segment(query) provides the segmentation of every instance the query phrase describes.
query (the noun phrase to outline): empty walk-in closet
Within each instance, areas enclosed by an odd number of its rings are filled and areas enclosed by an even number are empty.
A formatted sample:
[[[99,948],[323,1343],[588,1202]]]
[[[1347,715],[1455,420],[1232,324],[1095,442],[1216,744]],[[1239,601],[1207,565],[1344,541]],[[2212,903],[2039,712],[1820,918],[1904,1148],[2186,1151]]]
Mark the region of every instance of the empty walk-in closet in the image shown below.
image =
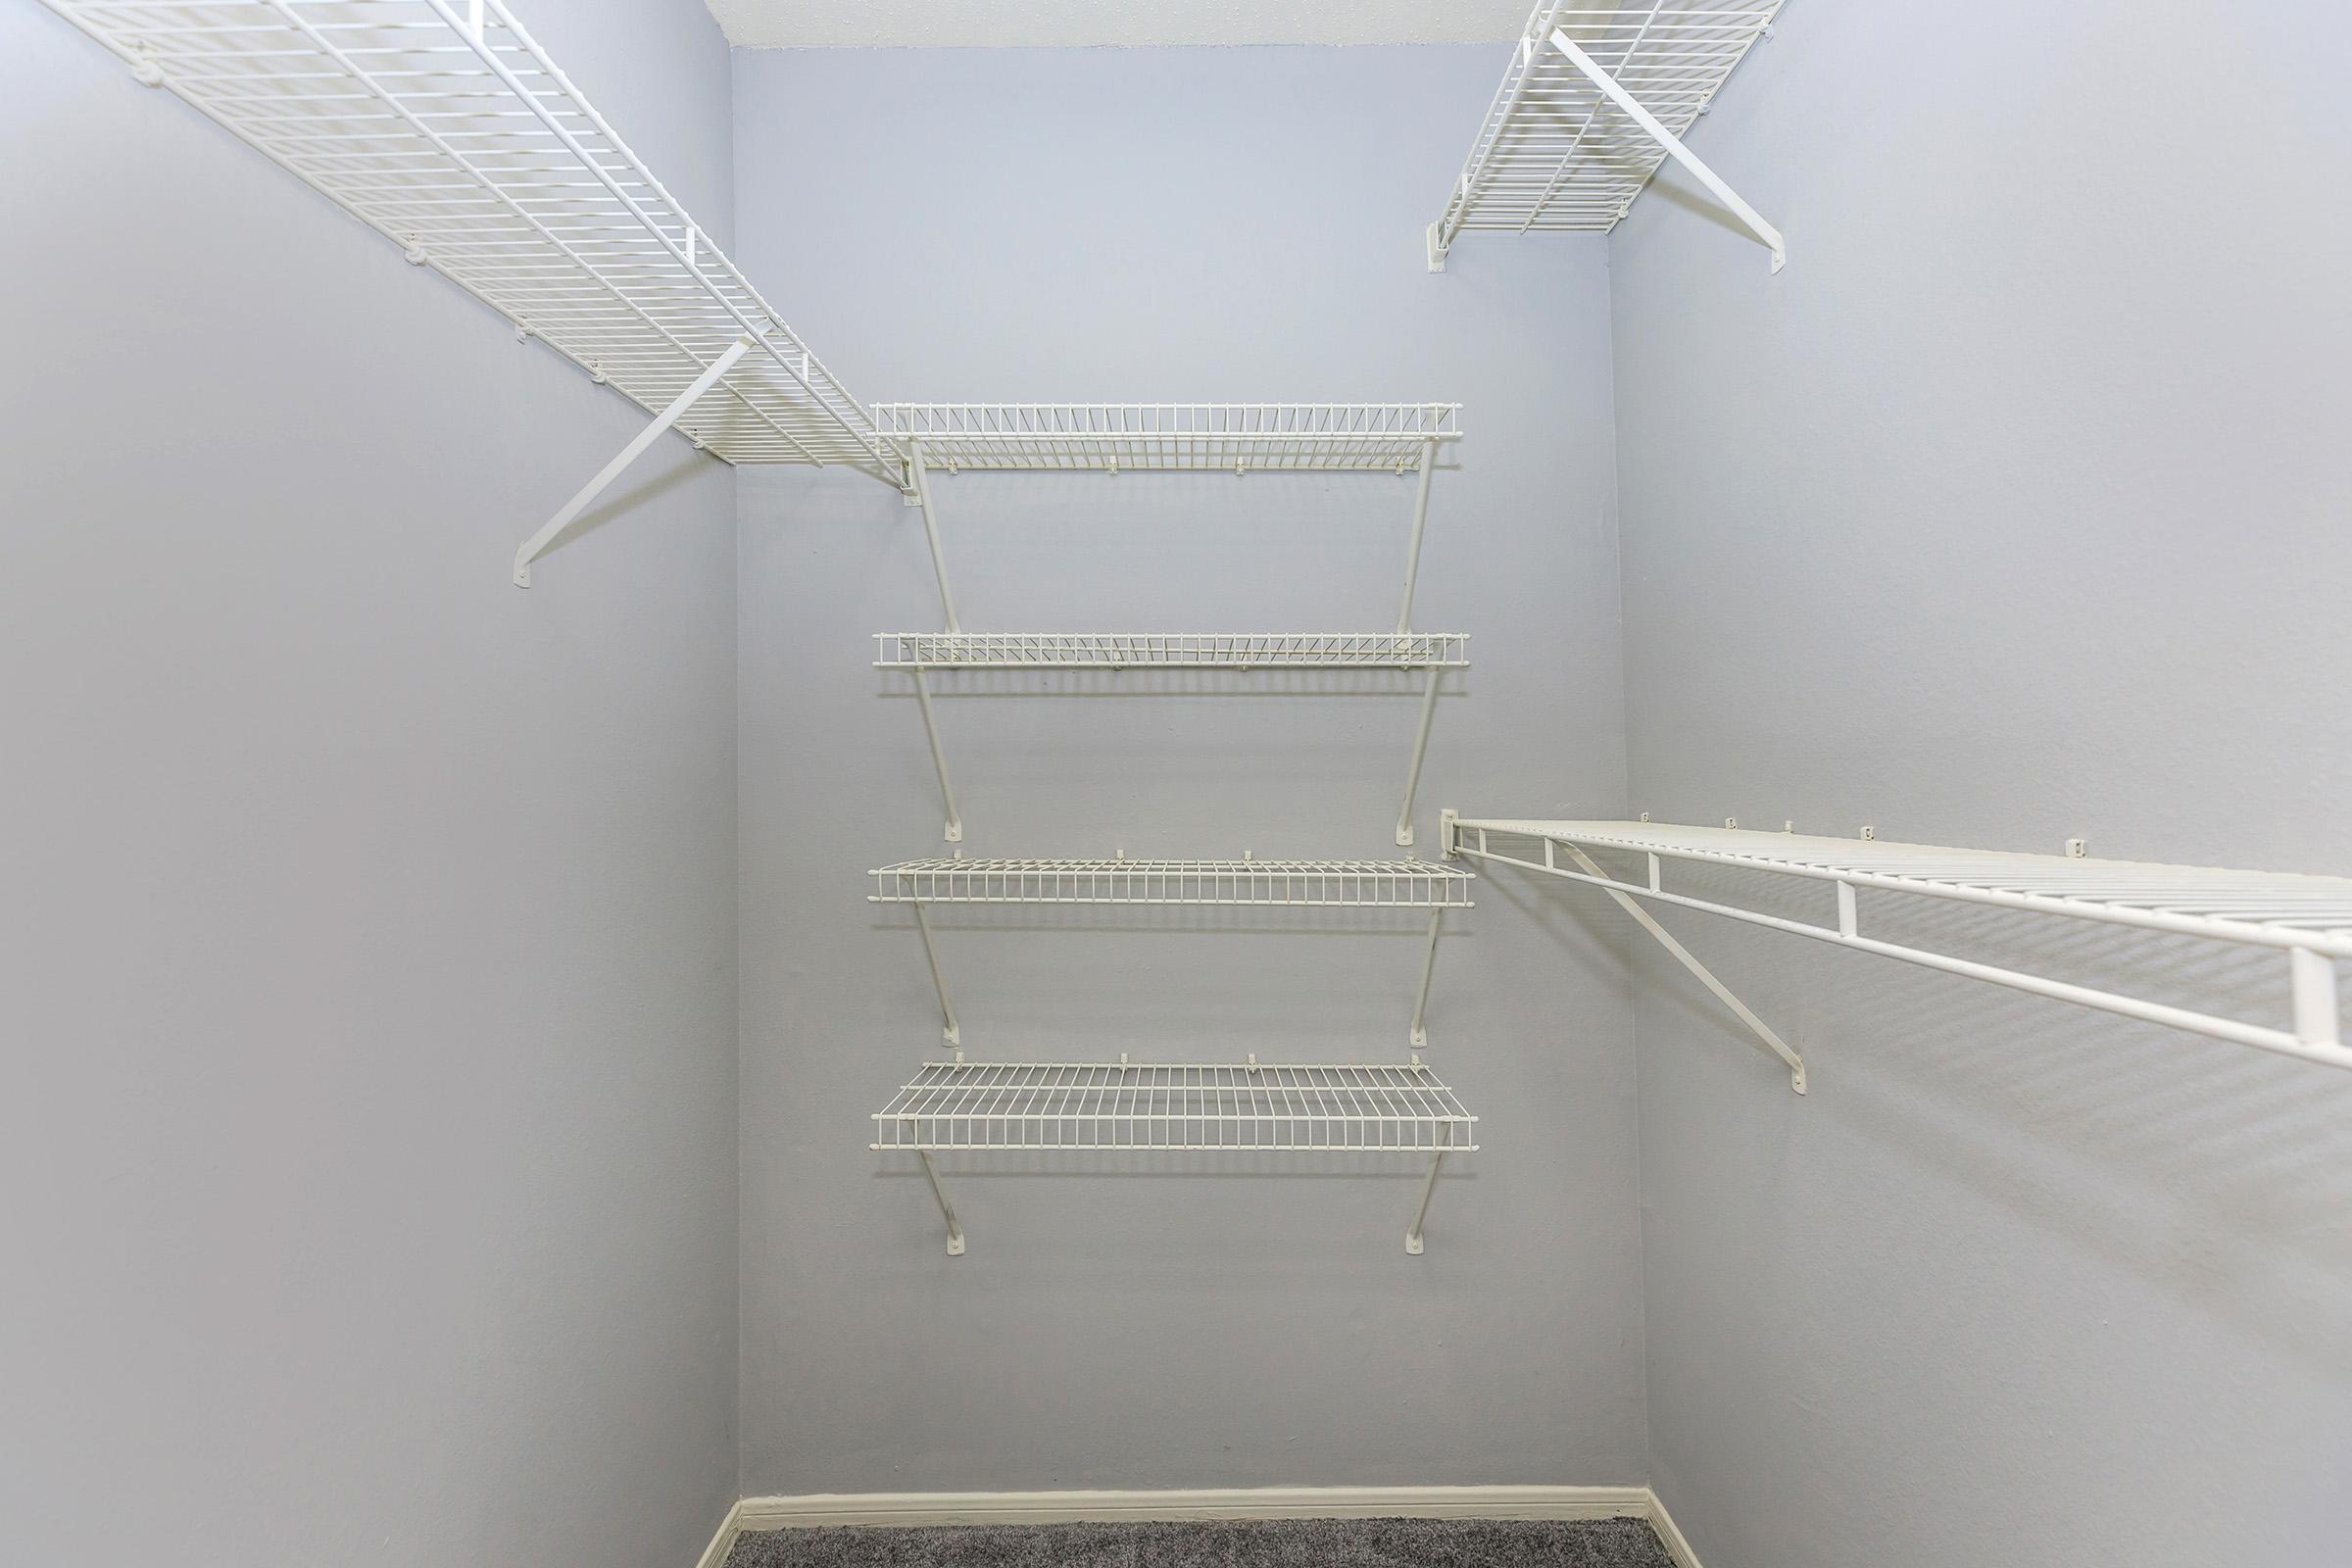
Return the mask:
[[[2339,1568],[2352,1563],[2352,706],[2351,355],[2352,14],[2015,0],[1269,0],[926,5],[907,0],[0,0],[0,794],[1,1562],[543,1568],[1596,1564],[1617,1568]]]

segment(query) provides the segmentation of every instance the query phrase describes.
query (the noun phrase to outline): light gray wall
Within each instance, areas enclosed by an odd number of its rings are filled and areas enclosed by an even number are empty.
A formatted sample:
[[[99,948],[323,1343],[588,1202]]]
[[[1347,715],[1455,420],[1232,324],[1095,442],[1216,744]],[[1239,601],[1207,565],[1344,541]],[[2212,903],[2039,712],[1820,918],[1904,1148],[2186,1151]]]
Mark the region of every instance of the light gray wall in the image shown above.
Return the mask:
[[[732,1495],[735,1309],[734,485],[727,469],[666,442],[524,595],[507,582],[513,546],[641,424],[643,416],[161,92],[37,5],[0,7],[0,292],[9,324],[0,391],[0,1185],[9,1195],[0,1285],[0,1557],[12,1562],[640,1565],[692,1562]],[[714,228],[729,205],[726,50],[692,0],[534,8],[545,41]]]
[[[2258,35],[2180,7],[1798,0],[1703,123],[1697,147],[1790,238],[1783,276],[1676,180],[1644,197],[1612,245],[1633,806],[1672,821],[1797,822],[1799,829],[2043,851],[2083,833],[2099,855],[2352,873],[2345,667],[2347,350],[2342,290],[2352,155],[2341,93],[2352,24],[2338,8],[2299,4]],[[2338,1458],[2352,1440],[2352,1083],[2342,1075],[1708,920],[1667,920],[1809,1055],[1806,1101],[1684,981],[1646,965],[1638,986],[1653,1480],[1707,1562],[1741,1568],[1976,1568],[1983,1564],[2339,1563],[2352,1512]],[[2138,978],[2183,1000],[2278,1007],[2277,977],[2162,955]],[[2098,980],[2144,944],[2015,942],[1968,920],[1944,937]]]
[[[1439,1188],[1423,1258],[1400,1249],[1420,1171],[1410,1161],[946,1159],[971,1247],[955,1260],[911,1156],[870,1154],[871,1114],[941,1041],[918,940],[908,920],[865,904],[867,867],[943,852],[936,791],[906,678],[872,670],[872,633],[939,624],[917,513],[866,479],[776,471],[743,476],[741,662],[744,955],[744,1487],[747,1492],[1315,1483],[1638,1482],[1645,1476],[1632,1070],[1621,967],[1613,951],[1526,896],[1487,886],[1439,957],[1431,1057],[1482,1115],[1482,1148]],[[1623,806],[1604,246],[1578,237],[1489,247],[1432,278],[1418,245],[1502,63],[1500,48],[739,54],[739,209],[745,261],[866,396],[906,399],[1461,399],[1468,437],[1435,488],[1418,625],[1473,633],[1476,666],[1441,704],[1419,821],[1430,854],[1438,807],[1480,797],[1604,813]],[[1138,675],[1037,695],[1027,679],[939,701],[974,855],[1388,856],[1416,704],[1386,676],[1314,697],[1267,679],[1154,684]],[[1412,483],[1393,476],[946,476],[937,491],[962,621],[973,630],[1380,630],[1394,621]],[[1419,922],[1227,918],[1054,918],[1033,909],[995,919],[942,914],[941,946],[974,1059],[1403,1060]]]

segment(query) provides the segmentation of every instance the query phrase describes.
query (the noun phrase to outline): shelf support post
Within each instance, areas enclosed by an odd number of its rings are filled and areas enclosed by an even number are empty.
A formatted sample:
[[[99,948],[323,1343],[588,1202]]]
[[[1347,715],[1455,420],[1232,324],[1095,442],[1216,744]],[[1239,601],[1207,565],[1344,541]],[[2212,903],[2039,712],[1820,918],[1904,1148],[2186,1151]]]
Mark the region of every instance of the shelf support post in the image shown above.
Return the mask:
[[[1771,271],[1777,273],[1787,265],[1785,238],[1779,231],[1570,38],[1563,29],[1554,28],[1549,40],[1610,100],[1741,220],[1771,251]]]
[[[1431,486],[1437,460],[1437,441],[1433,438],[1423,441],[1419,469],[1414,514],[1409,539],[1401,607],[1396,632],[1400,636],[1409,632],[1412,608],[1416,588],[1418,561],[1421,551]]]
[[[1410,1029],[1410,1044],[1415,1051],[1425,1049],[1427,1045],[1425,1022],[1426,1004],[1430,992],[1442,922],[1445,910],[1440,907],[1432,909],[1424,964],[1421,974]]]
[[[936,726],[926,669],[918,664],[911,672],[929,746],[942,793],[946,816],[944,839],[955,844],[962,840],[962,828],[941,741]]]
[[[1394,840],[1398,846],[1409,847],[1415,843],[1412,821],[1412,810],[1434,717],[1444,666],[1434,661],[1429,666],[1424,697],[1406,781],[1403,802]]]
[[[918,1151],[918,1156],[932,1192],[942,1211],[948,1229],[947,1253],[951,1256],[959,1256],[965,1253],[965,1238],[956,1213],[941,1185],[932,1159],[928,1151]]]
[[[1425,1250],[1423,1231],[1427,1211],[1445,1157],[1442,1152],[1435,1154],[1422,1190],[1417,1207],[1405,1239],[1405,1251],[1411,1255],[1422,1255]]]
[[[1634,898],[1612,888],[1603,891],[1750,1029],[1764,1046],[1790,1069],[1792,1090],[1800,1096],[1807,1092],[1806,1072],[1801,1056],[1683,946]],[[1609,876],[1580,846],[1562,841],[1560,846],[1587,874],[1606,881]]]
[[[731,368],[753,345],[749,337],[738,337],[664,409],[516,552],[512,576],[516,587],[530,587],[530,564],[605,490]]]
[[[943,1013],[943,1038],[947,1045],[960,1050],[959,1026],[951,1002],[941,966],[937,957],[934,940],[923,902],[916,901],[911,905],[922,940],[927,961]]]
[[[951,593],[921,442],[917,440],[910,443],[909,467],[914,486],[916,499],[922,514],[929,551],[942,603],[946,632],[958,633],[960,628]]]

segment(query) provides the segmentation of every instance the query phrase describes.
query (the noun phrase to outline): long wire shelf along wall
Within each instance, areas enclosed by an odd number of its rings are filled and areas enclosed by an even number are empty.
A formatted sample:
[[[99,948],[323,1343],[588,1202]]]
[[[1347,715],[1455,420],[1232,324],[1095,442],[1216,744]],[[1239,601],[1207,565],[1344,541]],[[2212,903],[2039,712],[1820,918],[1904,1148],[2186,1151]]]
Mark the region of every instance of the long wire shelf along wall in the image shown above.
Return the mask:
[[[1736,1013],[1760,1042],[1788,1065],[1800,1094],[1805,1072],[1799,1055],[1642,906],[1656,904],[1694,909],[2036,995],[2315,1062],[2352,1068],[2352,1051],[2343,1044],[2337,961],[2352,957],[2352,879],[1983,850],[1630,821],[1586,821],[1459,817],[1449,809],[1441,816],[1446,855],[1511,865],[1600,888]],[[1968,958],[1916,938],[1898,943],[1864,934],[1865,892],[1930,899],[2278,952],[2284,1028],[2208,1013],[2119,991],[2100,989]],[[1667,862],[1727,867],[1828,885],[1835,893],[1834,919],[1824,922],[1794,919],[1665,886]],[[1638,876],[1611,872],[1593,858],[1618,851],[1641,857]],[[1540,858],[1492,847],[1495,839],[1533,842]]]
[[[669,426],[730,464],[840,464],[904,489],[905,456],[498,0],[44,0],[55,11],[128,62],[140,82],[167,88],[403,249],[410,262],[436,270],[512,321],[518,337],[534,335],[655,416],[653,422],[516,552],[513,580],[528,587],[530,563]]]
[[[955,1061],[929,1063],[876,1115],[876,1149],[915,1152],[947,1223],[951,1255],[964,1252],[964,1235],[931,1159],[932,1152],[1055,1150],[1159,1150],[1421,1152],[1432,1158],[1406,1237],[1407,1252],[1422,1253],[1424,1218],[1446,1154],[1473,1152],[1473,1118],[1418,1056],[1426,1045],[1426,1007],[1444,913],[1472,906],[1470,872],[1420,860],[1239,860],[1005,859],[925,858],[876,868],[870,903],[911,905]],[[1430,919],[1409,1034],[1413,1054],[1407,1064],[1243,1065],[964,1062],[959,1031],[926,908],[934,904],[1283,906],[1300,908],[1428,908]]]
[[[878,404],[874,412],[884,435],[906,452],[910,501],[920,507],[946,626],[942,633],[879,632],[877,667],[909,672],[942,796],[947,842],[961,842],[963,826],[933,705],[931,671],[1024,668],[1421,669],[1427,673],[1395,842],[1413,845],[1412,810],[1445,669],[1467,666],[1467,636],[1456,633],[1414,633],[1410,622],[1431,486],[1443,445],[1460,439],[1458,404]],[[1128,470],[1368,472],[1418,475],[1397,621],[1389,633],[968,633],[962,630],[950,584],[930,475],[932,468],[1112,473]]]
[[[1751,47],[1770,32],[1782,0],[1656,0],[1630,6],[1541,3],[1534,9],[1440,218],[1429,225],[1426,240],[1430,270],[1442,270],[1452,243],[1462,231],[1608,230],[1621,220],[1666,158],[1672,157],[1721,200],[1769,250],[1775,273],[1786,264],[1785,238],[1683,141]]]

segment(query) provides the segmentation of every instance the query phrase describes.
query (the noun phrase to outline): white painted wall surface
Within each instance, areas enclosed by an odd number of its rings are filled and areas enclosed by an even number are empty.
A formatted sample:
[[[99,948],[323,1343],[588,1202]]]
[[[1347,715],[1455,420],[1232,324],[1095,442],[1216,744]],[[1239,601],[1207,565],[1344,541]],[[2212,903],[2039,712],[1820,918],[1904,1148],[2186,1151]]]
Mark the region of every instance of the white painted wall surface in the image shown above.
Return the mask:
[[[743,476],[744,1491],[1639,1481],[1644,1473],[1628,1007],[1615,953],[1524,898],[1494,888],[1445,941],[1431,1008],[1432,1059],[1481,1114],[1481,1149],[1439,1186],[1424,1257],[1401,1250],[1421,1169],[1393,1161],[943,1160],[971,1241],[956,1260],[912,1157],[869,1153],[870,1115],[939,1044],[939,1021],[912,924],[864,903],[869,866],[943,852],[938,798],[907,679],[872,670],[872,633],[939,624],[917,512],[857,476],[773,471]],[[1478,792],[1602,813],[1622,808],[1604,244],[1576,236],[1495,247],[1433,278],[1419,245],[1504,54],[1499,49],[743,53],[736,61],[742,258],[867,396],[906,399],[1460,399],[1468,436],[1435,485],[1417,625],[1472,633],[1475,667],[1441,704],[1418,822],[1429,855],[1439,808]],[[1254,676],[1213,695],[1126,695],[1149,678],[1050,695],[957,695],[938,702],[974,854],[1388,857],[1417,701],[1380,676],[1317,697]],[[1396,476],[1129,475],[943,477],[937,492],[962,622],[973,630],[1376,630],[1394,625],[1412,482]],[[940,943],[974,1057],[1402,1060],[1418,955],[1417,919],[1299,936],[1284,918],[1215,910],[1129,920],[1018,910],[994,918],[942,913]],[[854,156],[808,157],[825,126],[855,126]]]
[[[2251,32],[2182,7],[1796,3],[1702,123],[1697,149],[1790,237],[1784,274],[1677,180],[1647,194],[1612,243],[1632,804],[1665,820],[1754,823],[2049,852],[2079,833],[2101,855],[2352,873],[2345,708],[2350,317],[2342,302],[2352,155],[2341,94],[2352,25],[2337,7],[2290,5]],[[1813,1090],[1804,1102],[1686,981],[1649,962],[1638,987],[1653,1481],[1705,1562],[1746,1568],[2340,1564],[2352,1515],[2340,1461],[2352,1435],[2352,1082],[2335,1073],[1673,912],[1666,921],[1807,1054]],[[2167,953],[2142,963],[2141,983],[2211,1003],[2244,976]],[[2072,977],[2113,976],[2130,944],[2090,941],[2032,953]],[[1946,937],[2012,954],[1993,926],[1963,920]],[[1574,894],[1551,902],[1584,921],[1617,918]]]
[[[36,5],[0,7],[0,295],[10,301],[0,399],[0,1559],[12,1563],[366,1564],[585,1568],[692,1563],[731,1496],[735,1349],[734,485],[727,469],[667,440],[524,594],[507,582],[512,549],[643,422],[639,414],[220,131]],[[697,6],[615,1],[533,10],[534,28],[706,220],[722,229],[729,192],[726,50]]]

